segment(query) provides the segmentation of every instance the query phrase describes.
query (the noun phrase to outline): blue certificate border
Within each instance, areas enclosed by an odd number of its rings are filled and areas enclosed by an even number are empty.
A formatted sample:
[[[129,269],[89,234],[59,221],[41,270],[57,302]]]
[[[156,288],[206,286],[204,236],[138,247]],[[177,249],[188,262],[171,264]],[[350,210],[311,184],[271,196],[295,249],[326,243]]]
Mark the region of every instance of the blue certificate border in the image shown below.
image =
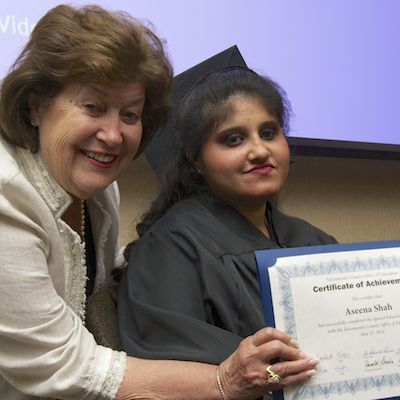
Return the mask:
[[[271,249],[255,251],[256,262],[264,314],[264,318],[267,326],[271,326],[275,327],[275,323],[268,269],[276,264],[277,259],[281,257],[297,256],[302,255],[323,253],[375,249],[396,247],[400,247],[400,240],[391,240],[387,241],[367,242],[313,246],[291,248],[279,249]],[[284,400],[283,391],[274,391],[273,396],[274,400]],[[390,398],[400,400],[400,396]]]

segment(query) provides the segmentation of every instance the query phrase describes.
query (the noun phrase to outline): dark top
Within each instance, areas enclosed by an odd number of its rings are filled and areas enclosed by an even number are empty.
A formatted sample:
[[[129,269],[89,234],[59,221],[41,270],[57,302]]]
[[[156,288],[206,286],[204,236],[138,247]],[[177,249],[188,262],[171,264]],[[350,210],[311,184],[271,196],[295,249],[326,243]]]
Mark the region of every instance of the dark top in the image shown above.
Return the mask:
[[[118,305],[120,334],[123,347],[127,354],[145,358],[190,360],[218,364],[226,358],[235,350],[242,339],[265,326],[260,297],[254,251],[260,249],[327,244],[336,243],[335,239],[301,219],[291,217],[282,213],[268,203],[266,216],[272,239],[268,239],[241,214],[229,206],[215,204],[198,194],[176,204],[135,243],[130,246],[128,267],[122,278]]]
[[[87,300],[93,292],[95,283],[96,271],[96,255],[95,250],[94,241],[90,216],[87,207],[86,202],[84,202],[85,224],[85,257],[87,272],[86,295]]]

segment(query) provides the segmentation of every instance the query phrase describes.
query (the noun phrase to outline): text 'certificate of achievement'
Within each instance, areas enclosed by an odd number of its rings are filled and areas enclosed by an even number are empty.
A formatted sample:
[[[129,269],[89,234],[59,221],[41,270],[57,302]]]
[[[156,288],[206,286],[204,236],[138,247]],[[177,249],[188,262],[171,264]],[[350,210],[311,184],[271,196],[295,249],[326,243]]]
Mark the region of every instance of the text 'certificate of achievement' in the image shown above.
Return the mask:
[[[285,389],[274,394],[274,399],[295,400],[299,399],[328,400],[355,400],[400,399],[400,241],[377,242],[303,247],[299,248],[256,251],[256,256],[266,324],[286,332],[296,338],[303,352],[320,360],[316,375],[304,384]]]

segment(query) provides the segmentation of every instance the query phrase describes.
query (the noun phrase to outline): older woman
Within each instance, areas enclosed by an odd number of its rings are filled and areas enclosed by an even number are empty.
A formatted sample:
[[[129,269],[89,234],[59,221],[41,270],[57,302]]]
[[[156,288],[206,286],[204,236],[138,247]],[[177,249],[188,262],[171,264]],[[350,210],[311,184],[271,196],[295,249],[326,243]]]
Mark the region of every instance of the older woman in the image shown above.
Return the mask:
[[[286,181],[289,168],[289,147],[284,133],[288,131],[289,107],[283,92],[276,83],[245,68],[231,67],[210,73],[200,80],[184,98],[179,106],[176,125],[177,143],[175,162],[170,168],[162,191],[138,227],[139,239],[130,246],[128,267],[120,290],[119,305],[121,340],[128,354],[149,358],[163,358],[198,361],[218,364],[232,352],[241,341],[264,326],[254,253],[258,249],[301,246],[334,243],[333,238],[304,221],[284,214],[277,209],[273,201]],[[267,372],[267,378],[273,379],[277,374],[289,385],[300,372],[312,375],[317,360],[294,361],[282,346],[281,350],[264,358],[266,364],[274,364]],[[279,343],[276,331],[271,331],[271,342],[265,342],[264,349],[272,348]]]
[[[87,301],[110,284],[110,275],[117,253],[118,215],[118,191],[115,181],[133,157],[141,151],[152,135],[166,120],[168,109],[167,100],[173,72],[159,40],[148,28],[124,13],[110,12],[95,6],[79,8],[61,5],[47,13],[37,24],[29,41],[2,84],[0,104],[0,391],[2,399],[32,400],[40,398],[75,399],[218,399],[220,395],[215,366],[195,363],[141,360],[98,344],[86,326]],[[269,386],[262,377],[263,345],[271,333],[263,331],[245,341],[221,366],[218,377],[226,384],[232,399],[252,399],[268,390]],[[303,357],[288,335],[280,335],[292,359]]]

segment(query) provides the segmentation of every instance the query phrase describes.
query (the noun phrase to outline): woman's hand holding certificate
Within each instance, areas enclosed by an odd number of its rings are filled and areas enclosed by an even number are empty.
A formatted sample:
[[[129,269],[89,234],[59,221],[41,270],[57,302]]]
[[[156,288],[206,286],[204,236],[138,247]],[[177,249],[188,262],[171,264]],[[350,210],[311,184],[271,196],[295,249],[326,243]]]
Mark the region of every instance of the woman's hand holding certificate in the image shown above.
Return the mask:
[[[318,246],[316,254],[311,254],[312,248],[295,256],[295,249],[287,256],[277,249],[274,256],[269,254],[267,264],[263,263],[263,252],[257,255],[266,316],[276,327],[296,337],[302,349],[312,356],[320,360],[316,375],[304,385],[285,389],[283,393],[284,399],[354,399],[371,400],[400,396],[400,346],[398,338],[400,325],[400,305],[398,298],[400,283],[400,247],[382,248],[375,244]],[[271,300],[268,301],[269,288]],[[271,264],[271,257],[276,257]]]

